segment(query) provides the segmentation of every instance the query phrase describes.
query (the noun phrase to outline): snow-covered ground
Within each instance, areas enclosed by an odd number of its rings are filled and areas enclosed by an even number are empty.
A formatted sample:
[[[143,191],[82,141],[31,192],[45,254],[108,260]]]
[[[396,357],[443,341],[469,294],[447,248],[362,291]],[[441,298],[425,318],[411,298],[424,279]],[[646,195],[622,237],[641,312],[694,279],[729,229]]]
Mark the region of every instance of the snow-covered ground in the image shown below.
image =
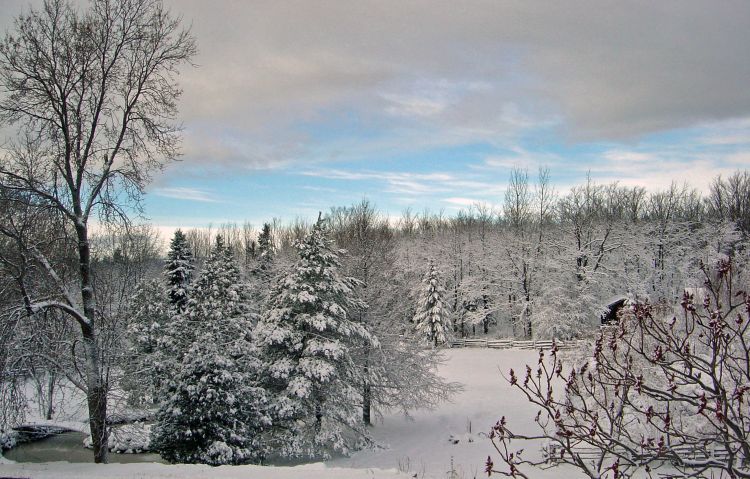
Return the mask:
[[[505,415],[518,432],[532,432],[534,427],[533,418],[537,411],[524,400],[518,391],[513,390],[503,378],[501,372],[507,376],[509,368],[522,372],[527,364],[536,364],[538,352],[530,350],[453,349],[446,351],[448,360],[441,370],[441,375],[451,381],[462,382],[465,390],[458,394],[451,403],[446,403],[433,411],[417,411],[412,414],[413,420],[407,420],[401,415],[387,415],[373,427],[374,437],[388,447],[381,450],[361,451],[350,457],[332,460],[327,464],[355,468],[372,467],[406,469],[411,476],[430,478],[450,478],[451,466],[459,478],[485,477],[484,465],[488,455],[497,457],[486,434],[501,416]],[[537,477],[559,477],[561,470],[540,472]],[[576,478],[576,471],[566,469],[565,474],[567,478]],[[542,453],[527,448],[526,457]]]
[[[413,412],[411,419],[398,414],[387,415],[372,428],[373,435],[386,449],[361,451],[350,457],[333,460],[328,463],[350,467],[394,467],[408,470],[411,475],[434,477],[444,477],[451,468],[451,461],[461,477],[473,477],[482,475],[485,460],[493,451],[491,443],[485,434],[500,416],[512,410],[520,412],[525,406],[517,394],[508,394],[509,388],[500,373],[534,360],[534,352],[524,351],[477,349],[453,349],[445,352],[449,359],[441,368],[441,375],[450,381],[457,381],[463,384],[464,390],[455,397],[452,403],[445,403],[433,411],[425,410]]]
[[[0,476],[12,475],[18,477],[41,479],[75,479],[79,478],[124,479],[144,478],[175,479],[181,478],[192,479],[301,479],[404,479],[410,477],[393,470],[389,471],[368,469],[352,469],[332,468],[320,463],[291,467],[243,466],[226,466],[214,467],[203,465],[179,465],[175,466],[153,463],[97,465],[91,464],[54,463],[32,464],[0,464]]]
[[[103,465],[58,463],[36,464],[0,464],[0,477],[8,475],[33,478],[74,477],[129,478],[133,477],[150,478],[205,477],[228,478],[276,478],[281,479],[304,478],[314,479],[331,478],[409,478],[450,478],[452,469],[456,478],[467,479],[486,476],[483,471],[487,455],[496,456],[486,433],[503,414],[520,433],[524,427],[531,431],[536,410],[528,405],[506,382],[501,375],[510,369],[523,370],[526,364],[535,364],[538,352],[525,350],[454,349],[446,351],[448,360],[441,369],[441,375],[450,381],[458,381],[464,385],[464,391],[458,394],[451,403],[446,403],[432,411],[415,411],[409,420],[400,414],[387,414],[373,426],[373,434],[384,448],[357,452],[350,457],[332,459],[326,463],[291,467],[227,466],[212,468],[208,466],[147,464],[119,464]],[[578,478],[575,469],[555,469],[535,473],[533,477],[548,478],[564,476],[569,479]],[[538,447],[530,446],[525,455],[536,454]]]

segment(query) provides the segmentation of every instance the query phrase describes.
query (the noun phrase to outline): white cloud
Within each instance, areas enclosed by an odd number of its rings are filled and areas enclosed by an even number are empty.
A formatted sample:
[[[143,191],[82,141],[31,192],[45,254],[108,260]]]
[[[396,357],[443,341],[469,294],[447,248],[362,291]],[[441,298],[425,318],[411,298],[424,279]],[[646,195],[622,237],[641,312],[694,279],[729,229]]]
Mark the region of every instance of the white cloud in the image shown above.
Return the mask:
[[[210,203],[221,203],[222,201],[215,197],[215,196],[212,192],[200,189],[184,187],[161,187],[153,190],[152,193],[158,196],[169,198],[179,199],[189,201],[205,202]]]
[[[449,189],[449,184],[456,179],[453,175],[438,172],[424,174],[404,172],[347,171],[343,170],[330,169],[328,170],[310,170],[300,173],[306,176],[320,177],[330,179],[352,181],[371,181],[382,182],[387,185],[385,191],[392,194],[422,194],[443,192]]]
[[[411,96],[392,94],[383,94],[382,97],[392,104],[385,109],[390,114],[398,116],[416,116],[429,117],[443,112],[448,105],[444,99],[428,98],[416,96]]]
[[[719,175],[727,176],[739,168],[750,167],[750,151],[730,152],[713,151],[709,152],[703,151],[703,145],[699,143],[688,142],[680,145],[662,145],[636,146],[633,150],[619,149],[605,152],[602,156],[602,161],[585,164],[595,179],[602,182],[616,182],[625,186],[641,186],[653,191],[665,189],[673,182],[680,184],[685,183],[705,193],[715,177]]]
[[[737,168],[750,168],[750,149],[738,152],[727,155],[725,159],[727,163],[736,167]]]
[[[449,198],[444,198],[442,201],[453,205],[465,207],[469,207],[481,202],[479,200],[470,198],[454,197]]]
[[[519,146],[514,145],[509,148],[512,153],[501,155],[490,155],[485,157],[481,163],[470,165],[470,168],[477,170],[505,170],[509,171],[515,168],[519,168],[528,170],[530,175],[534,175],[539,168],[557,168],[564,167],[569,161],[559,154],[547,152],[531,152]]]
[[[652,162],[656,159],[654,154],[638,152],[621,150],[610,150],[603,153],[603,158],[607,161],[614,163],[624,163],[624,166],[629,169],[632,165],[634,163],[638,164],[648,162]]]
[[[726,134],[720,134],[722,133],[714,134],[701,138],[701,142],[710,145],[746,145],[750,144],[750,132],[744,132],[746,133]]]
[[[386,184],[382,191],[395,196],[391,199],[407,204],[412,203],[420,196],[424,199],[424,195],[434,195],[440,193],[461,193],[470,192],[481,197],[492,198],[500,196],[504,191],[504,184],[480,180],[475,174],[461,174],[441,172],[423,173],[386,171],[382,172],[360,170],[356,171],[351,171],[336,169],[305,170],[302,175],[338,180],[351,181],[369,181]]]
[[[451,197],[442,199],[443,203],[448,203],[454,209],[472,209],[478,207],[484,207],[489,208],[490,211],[497,212],[501,210],[501,206],[494,203],[489,203],[481,199],[461,197]]]
[[[718,6],[692,0],[681,2],[679,8],[662,8],[659,4],[622,2],[605,8],[598,2],[583,0],[553,5],[533,2],[498,2],[479,0],[460,5],[452,1],[422,2],[381,1],[377,2],[205,2],[201,0],[167,0],[167,4],[191,23],[199,44],[198,68],[185,68],[180,78],[185,91],[180,104],[186,124],[187,162],[230,162],[256,169],[310,161],[309,145],[317,145],[315,138],[300,137],[299,123],[326,124],[333,112],[344,112],[385,132],[399,148],[412,148],[410,141],[502,142],[522,131],[554,124],[574,138],[596,139],[631,138],[646,133],[746,115],[750,112],[750,59],[744,48],[750,41],[750,3],[725,2]],[[208,123],[216,133],[234,129],[243,142],[237,147],[211,144],[198,133]],[[340,151],[356,156],[372,138]]]

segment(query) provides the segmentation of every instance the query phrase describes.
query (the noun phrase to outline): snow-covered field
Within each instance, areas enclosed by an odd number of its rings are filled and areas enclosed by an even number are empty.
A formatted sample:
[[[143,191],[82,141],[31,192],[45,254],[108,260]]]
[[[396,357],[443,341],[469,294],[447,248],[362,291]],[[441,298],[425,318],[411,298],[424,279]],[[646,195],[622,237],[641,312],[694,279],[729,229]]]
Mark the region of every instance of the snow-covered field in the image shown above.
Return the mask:
[[[399,414],[387,414],[373,426],[373,434],[383,447],[379,449],[360,451],[349,457],[333,459],[324,463],[290,467],[228,466],[213,468],[208,466],[145,464],[117,464],[103,465],[58,463],[36,464],[0,464],[0,476],[47,478],[99,477],[104,478],[209,478],[276,478],[281,479],[304,478],[409,478],[450,478],[452,469],[456,478],[486,477],[483,470],[485,459],[495,451],[485,433],[504,414],[521,433],[521,427],[533,428],[532,418],[537,413],[505,381],[500,374],[510,369],[523,370],[525,364],[535,364],[537,352],[525,350],[454,349],[446,351],[448,360],[441,369],[441,375],[451,381],[458,381],[464,385],[464,391],[458,394],[451,403],[446,403],[432,411],[417,411],[408,419]],[[556,469],[535,473],[533,477],[577,477],[575,469]],[[538,454],[537,447],[532,446],[525,455]]]
[[[529,424],[536,413],[507,383],[501,375],[501,371],[507,375],[509,369],[523,370],[526,364],[534,364],[538,357],[536,351],[520,350],[468,349],[454,349],[446,351],[448,360],[441,369],[441,375],[451,381],[458,381],[464,385],[464,391],[458,394],[451,403],[446,403],[433,411],[416,411],[411,421],[400,415],[389,415],[374,426],[373,433],[378,441],[389,447],[385,449],[362,451],[350,457],[329,461],[333,465],[359,468],[363,467],[400,468],[420,477],[448,477],[447,472],[451,470],[451,460],[458,477],[472,478],[485,476],[483,471],[486,458],[495,451],[486,435],[494,423],[503,415]],[[452,438],[459,440],[456,444],[448,439]]]

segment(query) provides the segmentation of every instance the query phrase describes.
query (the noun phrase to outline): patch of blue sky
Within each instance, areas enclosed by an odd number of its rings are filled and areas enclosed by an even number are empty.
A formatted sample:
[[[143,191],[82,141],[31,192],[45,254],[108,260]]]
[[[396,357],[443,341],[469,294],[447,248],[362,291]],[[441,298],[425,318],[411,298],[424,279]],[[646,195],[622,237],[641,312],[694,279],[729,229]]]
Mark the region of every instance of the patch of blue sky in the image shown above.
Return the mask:
[[[417,211],[465,208],[478,201],[500,206],[511,170],[516,167],[528,170],[530,181],[535,181],[538,167],[547,167],[558,192],[564,195],[571,186],[582,183],[589,173],[595,181],[606,182],[618,180],[627,185],[641,184],[651,189],[666,187],[673,175],[675,180],[706,182],[706,178],[743,166],[737,155],[750,150],[750,128],[745,124],[719,126],[710,124],[653,133],[628,141],[571,142],[565,139],[555,124],[547,123],[524,128],[511,141],[469,138],[464,141],[443,142],[429,135],[441,135],[442,129],[416,128],[399,118],[389,125],[376,117],[365,118],[352,111],[331,112],[295,125],[295,130],[306,138],[305,147],[279,166],[265,169],[223,167],[221,162],[209,161],[199,167],[198,174],[166,175],[167,185],[155,186],[146,201],[146,208],[157,222],[175,224],[192,221],[193,226],[248,220],[257,225],[274,217],[290,220],[298,216],[309,219],[333,206],[347,206],[367,197],[388,215],[397,215],[407,207]],[[227,141],[242,141],[229,133]]]

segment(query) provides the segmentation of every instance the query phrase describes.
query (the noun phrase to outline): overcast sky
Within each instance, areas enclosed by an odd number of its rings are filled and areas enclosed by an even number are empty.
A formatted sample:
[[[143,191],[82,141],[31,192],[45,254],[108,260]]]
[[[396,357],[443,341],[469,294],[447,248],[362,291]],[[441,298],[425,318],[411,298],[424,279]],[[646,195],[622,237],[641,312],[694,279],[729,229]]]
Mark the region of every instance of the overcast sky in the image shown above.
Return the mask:
[[[366,196],[389,215],[398,215],[404,208],[454,211],[478,201],[500,205],[511,167],[528,168],[533,177],[539,166],[547,166],[560,193],[590,174],[597,181],[664,189],[673,179],[703,189],[715,175],[750,167],[750,1],[593,1],[589,2],[469,1],[242,1],[168,0],[169,7],[191,25],[200,47],[196,68],[186,68],[180,78],[184,91],[181,114],[185,127],[182,161],[167,169],[150,187],[146,212],[154,223],[171,226],[197,226],[231,220],[309,217],[334,205],[348,205]],[[0,0],[0,25],[5,29],[28,2],[19,0]]]

